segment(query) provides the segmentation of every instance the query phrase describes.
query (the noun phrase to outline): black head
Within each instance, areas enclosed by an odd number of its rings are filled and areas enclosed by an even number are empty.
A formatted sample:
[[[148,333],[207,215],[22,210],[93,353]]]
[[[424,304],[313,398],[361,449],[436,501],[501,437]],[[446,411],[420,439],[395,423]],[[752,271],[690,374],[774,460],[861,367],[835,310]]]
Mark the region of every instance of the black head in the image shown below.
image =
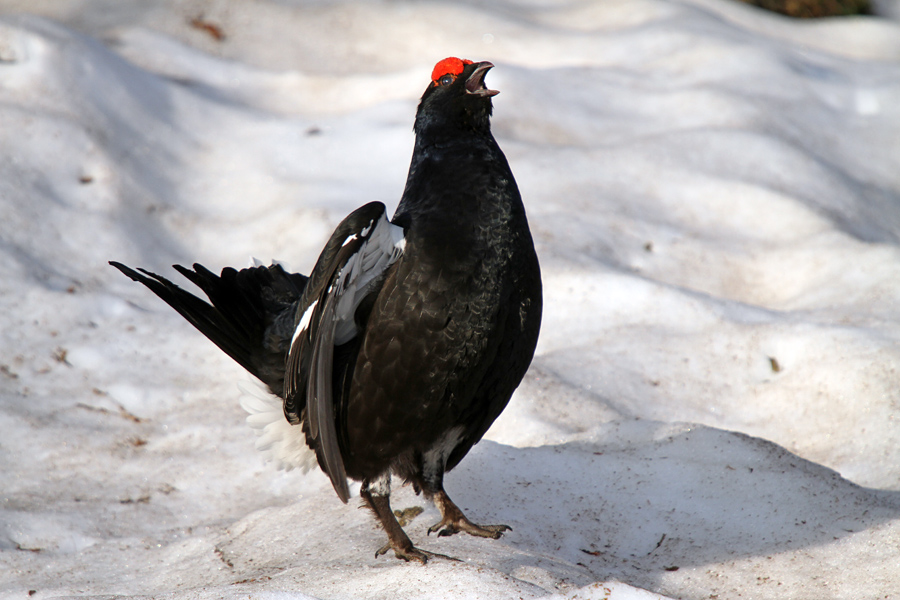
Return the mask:
[[[438,62],[432,73],[432,80],[422,97],[418,108],[415,127],[416,134],[430,133],[437,134],[443,131],[449,133],[470,132],[487,133],[491,130],[489,121],[492,111],[491,97],[500,92],[486,88],[484,81],[484,77],[493,64],[489,62],[472,63],[472,61],[451,57]]]

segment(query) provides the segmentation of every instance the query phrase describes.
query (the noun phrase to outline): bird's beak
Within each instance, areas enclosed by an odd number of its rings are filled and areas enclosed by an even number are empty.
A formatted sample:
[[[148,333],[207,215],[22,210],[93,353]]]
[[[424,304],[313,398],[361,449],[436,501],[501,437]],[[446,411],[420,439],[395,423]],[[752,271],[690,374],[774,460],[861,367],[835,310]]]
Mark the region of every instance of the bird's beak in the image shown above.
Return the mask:
[[[487,72],[494,66],[492,63],[485,61],[476,64],[476,68],[466,81],[465,86],[467,93],[485,97],[490,97],[498,94],[500,91],[488,89],[484,83],[484,78]]]

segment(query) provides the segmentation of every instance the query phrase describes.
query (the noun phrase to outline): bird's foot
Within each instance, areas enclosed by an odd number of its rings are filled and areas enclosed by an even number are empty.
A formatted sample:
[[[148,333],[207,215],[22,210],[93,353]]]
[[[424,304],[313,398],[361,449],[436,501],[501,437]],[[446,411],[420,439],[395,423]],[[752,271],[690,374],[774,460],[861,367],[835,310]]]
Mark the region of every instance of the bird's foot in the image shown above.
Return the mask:
[[[430,558],[440,558],[458,562],[462,562],[459,559],[449,556],[443,554],[426,551],[409,544],[409,547],[403,547],[397,548],[393,547],[391,543],[387,543],[375,553],[376,558],[387,553],[393,549],[396,557],[405,561],[417,561],[424,565]]]
[[[456,561],[460,560],[455,558],[441,554],[429,552],[415,547],[398,522],[396,516],[391,510],[389,500],[389,491],[381,490],[381,493],[372,493],[368,479],[361,488],[360,494],[364,501],[375,513],[383,527],[388,537],[388,543],[376,551],[375,556],[376,558],[393,550],[396,557],[405,561],[416,561],[424,565],[431,558],[441,558]],[[414,509],[411,513],[413,517],[421,512],[421,508],[416,507],[418,512]]]
[[[451,519],[445,518],[428,529],[428,535],[437,531],[438,537],[450,536],[460,532],[464,532],[474,536],[495,539],[500,538],[504,532],[513,530],[510,526],[502,524],[494,525],[479,525],[469,521],[464,515],[460,518],[456,519]]]
[[[453,535],[462,531],[474,536],[495,539],[500,538],[505,531],[512,531],[511,527],[507,525],[478,525],[469,520],[442,489],[434,494],[434,501],[441,513],[442,520],[428,529],[428,534],[438,532],[438,537]]]

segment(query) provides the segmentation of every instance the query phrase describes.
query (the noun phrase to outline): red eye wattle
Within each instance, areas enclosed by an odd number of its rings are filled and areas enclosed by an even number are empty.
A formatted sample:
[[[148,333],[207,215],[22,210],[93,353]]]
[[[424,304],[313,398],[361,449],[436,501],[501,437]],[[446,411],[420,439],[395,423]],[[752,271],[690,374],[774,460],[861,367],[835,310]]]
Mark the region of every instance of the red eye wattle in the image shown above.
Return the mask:
[[[472,60],[461,59],[454,57],[448,57],[438,62],[435,66],[432,73],[432,81],[436,83],[442,83],[441,79],[446,75],[457,76],[461,74],[466,65],[472,64]]]

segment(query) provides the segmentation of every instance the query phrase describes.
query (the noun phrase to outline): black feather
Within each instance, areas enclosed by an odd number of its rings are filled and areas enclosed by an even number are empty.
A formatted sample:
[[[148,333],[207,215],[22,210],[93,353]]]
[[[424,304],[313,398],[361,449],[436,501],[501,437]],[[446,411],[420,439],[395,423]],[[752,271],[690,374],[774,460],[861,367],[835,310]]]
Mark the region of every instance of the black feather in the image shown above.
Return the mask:
[[[219,277],[197,263],[193,271],[177,264],[173,267],[195,284],[207,295],[211,304],[193,295],[161,276],[142,269],[138,271],[111,260],[110,264],[135,281],[142,283],[173,308],[202,333],[248,371],[266,384],[272,392],[280,395],[283,389],[284,361],[292,329],[292,314],[308,279],[301,275],[288,273],[279,265],[254,267],[238,271],[232,268],[225,268]]]

